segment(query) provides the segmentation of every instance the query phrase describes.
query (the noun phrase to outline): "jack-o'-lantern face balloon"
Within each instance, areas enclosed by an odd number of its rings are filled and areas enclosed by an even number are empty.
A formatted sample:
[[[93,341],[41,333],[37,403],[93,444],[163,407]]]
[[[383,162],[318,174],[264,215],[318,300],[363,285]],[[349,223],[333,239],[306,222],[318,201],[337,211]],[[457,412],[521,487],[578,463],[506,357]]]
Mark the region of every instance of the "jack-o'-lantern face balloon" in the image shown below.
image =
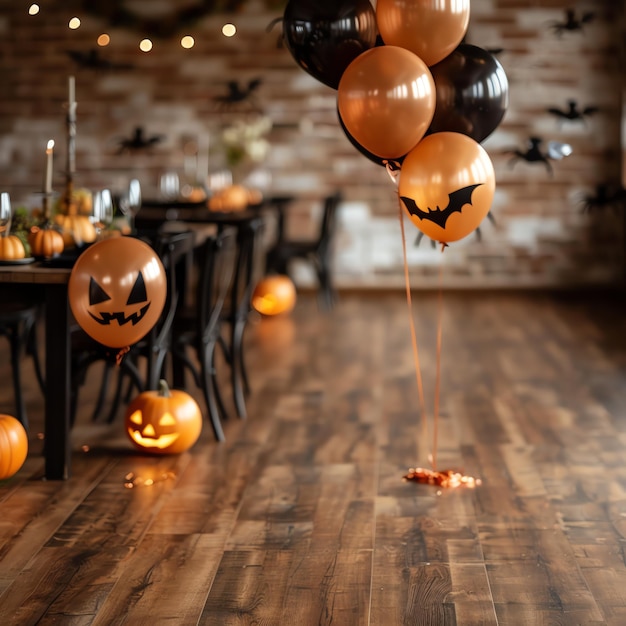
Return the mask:
[[[485,149],[473,139],[463,134],[451,132],[440,132],[427,136],[408,154],[402,164],[398,187],[401,205],[412,222],[419,230],[435,241],[445,243],[459,240],[473,232],[489,213],[495,191],[495,175],[492,163]]]
[[[147,334],[159,319],[165,303],[167,288],[167,280],[164,268],[157,254],[150,246],[138,239],[127,237],[105,239],[93,245],[80,255],[73,268],[68,287],[70,308],[77,322],[86,333],[101,344],[115,348],[123,348],[134,344]]]

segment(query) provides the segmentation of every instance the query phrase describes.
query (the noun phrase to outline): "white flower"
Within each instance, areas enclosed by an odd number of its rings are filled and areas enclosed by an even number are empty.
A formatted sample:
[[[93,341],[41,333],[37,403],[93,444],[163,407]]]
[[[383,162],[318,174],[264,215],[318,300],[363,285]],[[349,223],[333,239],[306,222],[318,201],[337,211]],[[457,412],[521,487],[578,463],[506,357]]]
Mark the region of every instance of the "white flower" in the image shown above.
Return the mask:
[[[264,160],[268,153],[270,145],[265,137],[270,131],[272,127],[272,120],[264,115],[250,120],[237,120],[223,129],[221,137],[227,160],[230,165],[236,165],[247,159],[257,162]]]

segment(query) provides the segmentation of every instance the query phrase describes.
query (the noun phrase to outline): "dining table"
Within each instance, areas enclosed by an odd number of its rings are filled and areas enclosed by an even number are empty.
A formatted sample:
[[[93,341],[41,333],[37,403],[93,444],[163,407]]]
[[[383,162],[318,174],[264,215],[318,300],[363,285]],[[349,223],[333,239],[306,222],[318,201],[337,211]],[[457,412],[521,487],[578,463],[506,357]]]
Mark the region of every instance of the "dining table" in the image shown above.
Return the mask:
[[[71,474],[71,326],[76,323],[72,315],[68,295],[68,287],[73,265],[82,249],[71,249],[56,257],[44,261],[31,258],[0,262],[0,284],[26,285],[41,287],[41,300],[44,306],[45,356],[44,374],[45,378],[44,411],[44,478],[50,480],[67,480]],[[193,246],[200,247],[208,236],[215,233],[217,226],[209,224],[185,224],[178,222],[168,224],[165,230],[174,233],[180,230],[190,230],[194,233]],[[146,235],[139,232],[134,234],[146,240]]]
[[[0,283],[7,284],[41,286],[45,308],[45,379],[44,418],[44,455],[45,459],[44,478],[52,480],[64,480],[69,478],[71,462],[70,421],[70,324],[71,318],[68,297],[68,285],[72,268],[66,265],[50,266],[44,262],[27,259],[12,263],[5,261],[0,267]]]
[[[45,308],[44,322],[45,340],[44,450],[44,479],[49,480],[68,480],[71,475],[71,329],[74,322],[68,299],[68,289],[72,268],[72,260],[79,256],[70,252],[56,259],[44,260],[26,259],[0,263],[0,283],[5,284],[40,286],[42,290],[41,298]],[[243,210],[230,212],[209,211],[205,202],[194,203],[183,200],[144,200],[136,222],[149,229],[158,228],[174,231],[178,229],[192,229],[196,234],[196,244],[200,245],[204,240],[206,234],[221,226],[247,224],[259,218],[264,209],[278,209],[281,226],[283,211],[291,200],[291,196],[267,198],[257,205],[252,205]]]

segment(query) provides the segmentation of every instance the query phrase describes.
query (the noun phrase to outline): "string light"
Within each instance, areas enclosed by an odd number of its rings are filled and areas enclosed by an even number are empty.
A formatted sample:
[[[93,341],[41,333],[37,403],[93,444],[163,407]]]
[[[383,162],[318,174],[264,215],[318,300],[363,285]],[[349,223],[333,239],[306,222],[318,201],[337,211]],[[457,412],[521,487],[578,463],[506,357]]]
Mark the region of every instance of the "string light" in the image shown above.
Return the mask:
[[[189,35],[184,35],[180,42],[181,47],[185,49],[192,49],[195,45],[195,40],[193,36]],[[227,23],[222,26],[222,34],[227,37],[232,37],[237,33],[237,29],[235,25],[231,23]],[[140,50],[144,52],[150,52],[153,48],[153,44],[151,40],[146,38],[139,43]],[[110,36],[106,33],[101,33],[97,39],[97,44],[102,47],[109,45],[111,40]],[[76,16],[70,19],[68,23],[68,27],[73,30],[77,30],[81,25],[81,19]],[[40,6],[33,2],[28,9],[29,15],[37,15],[40,11]]]
[[[188,35],[184,36],[181,40],[181,46],[186,49],[190,49],[191,48],[195,45],[195,41],[193,37]]]

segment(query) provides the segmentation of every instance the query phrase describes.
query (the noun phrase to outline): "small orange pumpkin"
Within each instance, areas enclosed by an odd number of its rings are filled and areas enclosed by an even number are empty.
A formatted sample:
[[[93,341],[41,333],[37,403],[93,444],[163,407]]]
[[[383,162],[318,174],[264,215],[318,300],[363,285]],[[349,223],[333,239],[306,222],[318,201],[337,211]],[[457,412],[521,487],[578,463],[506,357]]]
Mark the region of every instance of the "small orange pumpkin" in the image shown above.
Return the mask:
[[[184,452],[193,446],[200,436],[202,425],[202,411],[192,396],[181,390],[170,390],[166,382],[161,379],[158,391],[145,391],[138,395],[127,408],[125,415],[126,431],[133,445],[141,451],[156,454],[175,454]]]
[[[57,214],[54,221],[61,227],[64,237],[65,244],[75,243],[78,245],[85,243],[91,243],[95,241],[97,237],[97,233],[95,227],[86,215],[67,215]]]
[[[28,437],[26,431],[23,426],[15,417],[8,415],[0,414],[0,480],[8,478],[14,475],[22,466],[27,457],[28,449]]]
[[[58,255],[63,251],[65,246],[63,236],[57,231],[52,228],[42,228],[31,231],[29,238],[29,242],[33,256],[45,258],[51,258]]]
[[[284,275],[270,275],[259,281],[254,290],[251,302],[254,309],[261,314],[267,316],[272,316],[289,312],[294,308],[296,301],[296,290],[294,284],[288,276]]]
[[[25,250],[24,245],[20,238],[14,235],[9,235],[5,237],[0,237],[0,259],[5,260],[17,260],[25,258]]]
[[[208,205],[210,210],[215,211],[222,211],[226,212],[235,211],[241,211],[247,208],[250,203],[250,195],[248,189],[241,185],[231,185],[219,191],[209,199]]]

